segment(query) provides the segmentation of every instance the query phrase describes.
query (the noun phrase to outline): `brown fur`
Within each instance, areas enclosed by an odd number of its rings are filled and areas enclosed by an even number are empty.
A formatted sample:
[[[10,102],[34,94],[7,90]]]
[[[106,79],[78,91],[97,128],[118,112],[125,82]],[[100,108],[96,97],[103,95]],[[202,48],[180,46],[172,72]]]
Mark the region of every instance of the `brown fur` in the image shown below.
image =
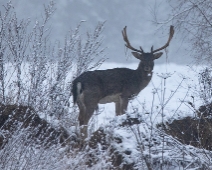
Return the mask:
[[[130,99],[131,99],[147,86],[150,81],[152,76],[152,72],[154,65],[154,60],[160,58],[163,52],[155,53],[167,47],[169,44],[174,34],[174,27],[170,25],[170,31],[169,38],[166,44],[160,48],[154,50],[152,45],[150,53],[145,53],[140,46],[140,49],[136,49],[132,47],[128,39],[126,30],[125,26],[122,32],[123,38],[126,43],[126,47],[132,50],[133,56],[140,60],[139,66],[136,70],[132,70],[127,68],[117,68],[105,70],[101,70],[91,71],[85,72],[75,79],[73,83],[72,91],[74,103],[77,103],[80,111],[78,119],[81,127],[81,131],[84,135],[83,138],[87,138],[87,127],[88,123],[96,108],[98,108],[98,103],[104,104],[107,103],[114,102],[116,107],[116,115],[124,114],[127,109],[128,103]]]

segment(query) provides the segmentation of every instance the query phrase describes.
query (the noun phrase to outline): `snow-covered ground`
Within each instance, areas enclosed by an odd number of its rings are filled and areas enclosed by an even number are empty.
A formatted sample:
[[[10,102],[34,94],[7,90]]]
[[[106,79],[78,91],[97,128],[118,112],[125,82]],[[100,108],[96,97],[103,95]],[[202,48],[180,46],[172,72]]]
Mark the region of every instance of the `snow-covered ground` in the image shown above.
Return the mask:
[[[156,127],[156,124],[161,123],[161,121],[170,121],[190,115],[195,115],[187,101],[194,102],[197,108],[201,103],[198,97],[197,89],[195,88],[198,83],[198,73],[203,67],[191,67],[173,64],[165,64],[161,65],[156,65],[154,69],[154,75],[150,83],[129,105],[127,114],[116,117],[114,111],[115,107],[113,103],[104,105],[100,105],[100,114],[95,116],[92,122],[95,124],[95,128],[103,126],[107,134],[112,134],[112,138],[117,138],[123,141],[119,143],[112,141],[111,146],[120,153],[121,153],[126,164],[135,163],[138,169],[147,169],[142,156],[146,157],[150,156],[150,163],[153,169],[161,169],[159,162],[163,162],[163,168],[162,169],[198,169],[203,164],[210,165],[206,156],[205,158],[204,151],[209,158],[210,152],[208,151],[199,149],[189,145],[184,145],[171,136],[168,135]],[[129,126],[121,126],[124,120],[127,120],[126,116],[133,117],[137,117],[139,115],[142,123]],[[133,69],[137,68],[137,64],[121,65],[104,63],[100,69],[105,69],[119,67],[127,67]],[[163,114],[163,117],[161,109],[162,103],[165,103]],[[124,154],[126,151],[130,151],[131,155]],[[97,164],[97,169],[101,169],[99,164]],[[162,98],[163,94],[165,96],[164,101]]]

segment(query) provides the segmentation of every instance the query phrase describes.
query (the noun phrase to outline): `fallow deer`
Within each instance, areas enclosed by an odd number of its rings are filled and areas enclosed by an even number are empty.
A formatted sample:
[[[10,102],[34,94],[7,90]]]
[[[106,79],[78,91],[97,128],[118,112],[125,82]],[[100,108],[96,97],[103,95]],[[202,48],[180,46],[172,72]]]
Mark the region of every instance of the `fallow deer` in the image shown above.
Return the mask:
[[[123,38],[126,43],[125,46],[133,51],[133,56],[140,60],[138,67],[136,70],[125,68],[117,68],[105,70],[101,70],[89,71],[83,73],[73,81],[72,91],[74,104],[77,103],[80,112],[78,118],[81,129],[81,133],[85,136],[82,138],[87,138],[87,126],[90,119],[94,112],[98,108],[98,104],[104,104],[114,102],[116,115],[124,114],[127,109],[128,103],[130,99],[137,95],[143,89],[147,86],[150,81],[152,77],[152,72],[154,65],[154,60],[160,58],[163,52],[155,53],[162,50],[168,46],[173,36],[174,32],[174,27],[170,25],[170,31],[168,40],[166,44],[160,48],[153,50],[153,45],[151,48],[151,52],[145,53],[142,48],[138,49],[133,48],[130,43],[128,39],[126,31],[127,27],[125,26],[122,32]]]

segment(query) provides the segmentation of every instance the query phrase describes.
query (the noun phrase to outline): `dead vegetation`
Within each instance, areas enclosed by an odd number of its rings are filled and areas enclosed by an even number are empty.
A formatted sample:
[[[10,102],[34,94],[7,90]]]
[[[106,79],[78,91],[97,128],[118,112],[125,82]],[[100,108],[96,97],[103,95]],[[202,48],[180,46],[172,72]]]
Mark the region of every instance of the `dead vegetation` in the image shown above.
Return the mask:
[[[0,105],[0,127],[1,131],[0,142],[0,147],[3,147],[3,143],[4,144],[8,143],[6,141],[10,139],[14,133],[18,130],[21,132],[24,128],[28,133],[29,134],[26,134],[28,138],[34,141],[38,144],[42,143],[43,146],[48,147],[52,145],[52,144],[56,144],[59,143],[64,146],[70,141],[68,132],[62,127],[58,128],[56,128],[51,125],[46,121],[42,119],[36,114],[32,108],[26,106],[8,105]],[[29,142],[28,140],[24,142]]]
[[[129,115],[121,118],[118,124],[111,128],[101,128],[94,132],[88,140],[81,145],[77,145],[76,139],[70,137],[66,130],[63,128],[55,128],[47,122],[39,117],[31,108],[25,106],[9,105],[0,105],[0,123],[1,133],[0,138],[1,150],[6,145],[17,130],[21,132],[24,128],[24,136],[25,141],[16,137],[15,140],[22,140],[26,146],[30,145],[33,143],[38,144],[37,146],[42,143],[45,148],[51,148],[52,145],[60,143],[63,146],[69,146],[70,150],[66,152],[66,156],[69,155],[71,159],[75,159],[73,167],[78,168],[86,167],[87,168],[94,169],[101,165],[101,168],[116,170],[138,169],[140,167],[147,167],[148,159],[142,166],[141,159],[143,158],[137,158],[134,152],[129,148],[122,147],[126,139],[121,136],[113,134],[112,130],[114,127],[119,128],[129,129],[137,127],[144,123],[141,117],[136,117]],[[205,149],[211,150],[211,143],[210,126],[212,122],[207,116],[205,117],[196,119],[188,117],[181,120],[176,120],[169,124],[159,126],[159,128],[163,128],[167,134],[171,135],[182,143]],[[149,137],[145,136],[140,140],[144,143],[138,143],[138,147],[142,146],[152,149],[153,154],[157,155],[157,151],[154,151],[154,147],[163,145],[160,141],[150,146],[151,141],[147,141]],[[159,167],[160,157],[152,159],[153,163],[150,167]],[[167,167],[173,167],[167,159]],[[80,154],[84,158],[79,160]],[[137,152],[143,152],[137,148]],[[159,136],[155,136],[159,141]],[[173,149],[174,146],[169,146]],[[154,138],[152,138],[152,139],[154,143]],[[56,152],[55,154],[60,154]]]
[[[203,148],[207,150],[212,150],[212,116],[211,118],[212,110],[212,104],[207,104],[209,105],[204,105],[199,108],[196,112],[197,117],[186,117],[182,119],[178,120],[174,120],[173,122],[158,125],[159,128],[161,128],[168,134],[179,140],[181,143],[194,146],[194,147]]]

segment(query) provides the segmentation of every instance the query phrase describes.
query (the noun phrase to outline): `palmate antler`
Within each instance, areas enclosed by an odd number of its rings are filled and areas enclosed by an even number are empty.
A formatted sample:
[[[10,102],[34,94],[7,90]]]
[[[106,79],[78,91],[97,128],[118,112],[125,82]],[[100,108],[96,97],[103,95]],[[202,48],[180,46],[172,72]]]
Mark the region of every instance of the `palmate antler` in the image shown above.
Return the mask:
[[[136,49],[133,47],[131,45],[128,39],[126,31],[127,27],[126,25],[122,31],[123,38],[126,43],[125,46],[130,49],[137,52],[143,53],[143,50],[141,46],[140,45],[140,50]]]
[[[137,48],[132,47],[128,39],[126,30],[127,28],[127,27],[126,25],[122,31],[123,38],[126,43],[125,46],[130,49],[137,52],[142,53],[143,53],[143,50],[141,46],[140,45],[140,50],[136,49]],[[174,34],[174,26],[171,25],[170,28],[169,38],[166,44],[163,46],[155,50],[153,50],[153,45],[151,48],[151,53],[154,53],[162,50],[168,46],[169,46],[169,44]]]
[[[166,44],[163,46],[155,50],[153,50],[153,46],[152,45],[151,52],[154,53],[160,51],[164,49],[169,46],[169,44],[174,34],[174,26],[171,25],[170,28],[169,38]]]

